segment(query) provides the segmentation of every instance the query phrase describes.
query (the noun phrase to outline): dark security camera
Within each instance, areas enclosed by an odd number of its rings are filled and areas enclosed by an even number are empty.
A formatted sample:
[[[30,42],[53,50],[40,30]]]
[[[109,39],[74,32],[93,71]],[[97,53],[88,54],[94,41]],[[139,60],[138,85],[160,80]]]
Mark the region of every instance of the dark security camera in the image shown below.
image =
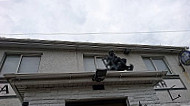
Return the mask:
[[[127,55],[130,53],[131,49],[124,49],[124,52],[123,53]]]

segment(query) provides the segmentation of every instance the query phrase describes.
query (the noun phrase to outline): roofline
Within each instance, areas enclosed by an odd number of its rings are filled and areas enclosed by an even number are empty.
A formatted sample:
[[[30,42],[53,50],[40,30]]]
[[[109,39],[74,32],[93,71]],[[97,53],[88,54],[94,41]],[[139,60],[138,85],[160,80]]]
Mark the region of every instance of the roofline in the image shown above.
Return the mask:
[[[4,74],[4,77],[7,79],[16,80],[14,79],[25,80],[31,80],[36,79],[34,80],[39,79],[39,80],[44,79],[60,79],[58,78],[65,79],[75,79],[88,77],[92,77],[95,73],[96,72],[83,72],[81,73],[39,73],[23,74],[18,73],[16,74],[12,73],[8,74]],[[128,77],[160,77],[164,75],[166,75],[167,72],[165,71],[152,72],[148,71],[142,71],[144,72],[138,71],[131,71],[133,72],[127,71],[108,71],[106,76],[109,77],[116,77],[120,78],[117,76]]]
[[[125,49],[129,49],[132,51],[137,51],[154,52],[166,52],[179,53],[181,50],[188,49],[188,47],[183,47],[169,46],[151,45],[147,45],[129,44],[125,44],[107,43],[99,43],[81,42],[77,42],[63,41],[51,40],[53,41],[47,40],[27,39],[23,39],[7,38],[6,38],[0,38],[0,47],[6,47],[15,48],[13,47],[21,48],[25,48],[42,49],[60,49],[83,50],[92,50],[107,51],[111,49],[113,49],[117,51],[122,51]]]
[[[40,85],[46,85],[49,87],[53,86],[52,87],[61,85],[65,87],[70,87],[89,86],[101,84],[108,85],[118,85],[127,84],[131,85],[142,84],[154,85],[163,79],[167,72],[166,71],[150,72],[137,72],[119,71],[108,71],[105,80],[101,82],[92,81],[92,78],[95,73],[95,72],[75,73],[45,73],[25,74],[6,74],[4,75],[5,77],[12,87],[16,94],[19,98],[22,103],[24,97],[24,93],[25,93],[27,88],[32,86],[33,88],[37,87],[37,88],[41,87],[43,88],[44,87]]]

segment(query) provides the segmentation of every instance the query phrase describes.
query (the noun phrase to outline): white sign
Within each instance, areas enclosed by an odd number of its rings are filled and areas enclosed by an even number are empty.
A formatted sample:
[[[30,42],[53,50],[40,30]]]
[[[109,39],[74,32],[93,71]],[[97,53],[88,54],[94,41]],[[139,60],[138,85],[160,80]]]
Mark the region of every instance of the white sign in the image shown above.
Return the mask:
[[[5,83],[0,83],[0,96],[11,96],[16,95],[14,91],[10,85],[11,84]]]
[[[185,88],[185,87],[181,81],[180,79],[165,79],[160,82],[155,86],[154,85],[154,89],[172,89],[170,88],[175,89],[181,89]]]
[[[182,51],[179,56],[180,56],[180,60],[183,65],[185,65],[189,66],[190,64],[190,51]]]

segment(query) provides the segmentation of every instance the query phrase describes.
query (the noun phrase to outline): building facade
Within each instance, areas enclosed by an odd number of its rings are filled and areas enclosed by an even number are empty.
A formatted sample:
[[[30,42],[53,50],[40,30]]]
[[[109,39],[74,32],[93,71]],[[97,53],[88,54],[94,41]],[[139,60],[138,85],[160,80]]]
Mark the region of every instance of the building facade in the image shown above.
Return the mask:
[[[0,83],[1,90],[0,95],[0,105],[3,106],[65,106],[131,106],[186,106],[190,105],[190,66],[185,66],[180,64],[178,56],[181,51],[186,49],[186,47],[158,46],[144,45],[111,44],[91,43],[56,41],[37,40],[25,39],[16,39],[0,38],[0,74],[1,78]],[[106,69],[102,59],[107,56],[110,49],[114,50],[117,56],[123,58],[127,58],[127,64],[133,64],[134,68],[133,71],[120,71],[112,70],[107,72],[104,80],[99,82],[91,80],[96,73],[97,69]]]

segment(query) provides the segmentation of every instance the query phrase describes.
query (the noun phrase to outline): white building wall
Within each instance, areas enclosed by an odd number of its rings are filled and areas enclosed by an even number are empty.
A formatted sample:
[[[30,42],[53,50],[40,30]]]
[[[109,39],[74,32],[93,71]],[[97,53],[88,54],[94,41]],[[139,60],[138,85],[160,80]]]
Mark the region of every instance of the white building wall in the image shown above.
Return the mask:
[[[41,57],[41,60],[39,68],[39,73],[73,73],[84,72],[83,61],[83,54],[92,54],[103,55],[107,54],[107,52],[93,51],[76,51],[56,50],[52,50],[34,49],[36,50],[30,49],[20,49],[14,48],[16,49],[1,49],[0,52],[0,60],[2,60],[2,58],[5,52],[24,52],[43,53]],[[173,72],[174,73],[180,76],[181,79],[184,83],[187,88],[186,90],[173,90],[172,93],[175,98],[175,95],[180,94],[182,97],[174,101],[171,101],[170,97],[166,91],[157,91],[157,95],[160,100],[161,103],[166,104],[176,102],[174,103],[183,102],[188,102],[190,99],[190,66],[184,66],[187,72],[183,72],[181,67],[179,67],[177,54],[169,54],[145,53],[141,53],[133,52],[128,55],[125,55],[119,52],[119,53],[116,52],[117,55],[121,57],[129,59],[128,60],[128,64],[130,63],[134,65],[135,66],[134,71],[142,71],[147,70],[145,65],[142,59],[142,56],[146,55],[147,56],[164,56]],[[12,101],[8,103],[15,101],[16,104],[20,104],[17,99],[8,99],[5,101]],[[4,102],[0,102],[0,105],[5,103]],[[2,99],[0,99],[0,100],[4,100]]]
[[[74,51],[70,51],[56,50],[58,51],[54,50],[50,50],[52,51],[44,51],[42,57],[41,55],[41,60],[39,70],[40,73],[77,73],[78,71],[77,63],[77,59],[76,52]]]
[[[149,106],[154,106],[159,104],[159,102],[155,91],[153,90],[151,85],[141,85],[137,86],[121,85],[117,86],[113,85],[114,86],[105,86],[105,90],[93,90],[91,86],[78,87],[60,88],[52,88],[36,89],[30,88],[25,95],[25,97],[24,101],[29,101],[30,106],[65,106],[65,102],[68,100],[78,100],[87,99],[108,98],[113,97],[111,98],[122,97],[128,97],[129,103],[130,101],[130,106],[137,106],[139,103],[140,100],[142,104],[146,104]]]
[[[21,106],[22,105],[19,99],[17,98],[2,98],[4,99],[0,98],[0,106]]]

